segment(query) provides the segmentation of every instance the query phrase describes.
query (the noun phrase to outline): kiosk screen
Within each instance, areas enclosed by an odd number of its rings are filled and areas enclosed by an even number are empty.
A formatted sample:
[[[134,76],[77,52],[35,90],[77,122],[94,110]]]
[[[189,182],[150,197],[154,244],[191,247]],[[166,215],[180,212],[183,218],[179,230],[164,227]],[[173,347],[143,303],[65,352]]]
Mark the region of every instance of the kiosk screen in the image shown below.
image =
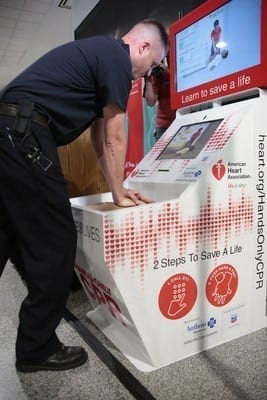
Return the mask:
[[[171,139],[167,145],[160,154],[157,158],[158,160],[177,159],[193,159],[197,157],[200,152],[204,147],[213,134],[216,129],[219,125],[223,119],[217,119],[219,120],[208,121],[202,122],[186,125],[181,126]]]

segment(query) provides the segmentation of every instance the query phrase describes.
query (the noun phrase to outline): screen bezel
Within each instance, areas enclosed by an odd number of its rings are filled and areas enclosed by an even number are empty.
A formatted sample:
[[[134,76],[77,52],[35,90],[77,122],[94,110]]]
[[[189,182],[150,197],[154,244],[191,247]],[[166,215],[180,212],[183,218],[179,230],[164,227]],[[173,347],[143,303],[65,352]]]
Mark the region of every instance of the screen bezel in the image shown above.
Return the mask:
[[[260,55],[262,63],[225,76],[181,91],[177,91],[176,86],[176,35],[180,32],[213,12],[220,7],[234,0],[209,0],[187,15],[170,26],[169,32],[170,38],[170,87],[171,109],[180,109],[203,103],[205,103],[219,99],[219,98],[261,87],[262,88],[267,87],[267,51],[263,52],[267,47],[267,24],[263,22],[267,20],[267,1],[261,0],[261,30],[260,34],[261,42],[261,51]],[[230,82],[237,79],[240,74],[250,77],[250,83],[241,88],[237,86],[233,89],[232,88],[224,91],[223,96],[218,96],[218,94],[210,94],[209,90],[216,85],[220,86],[226,84],[229,89],[230,86]],[[206,99],[196,98],[193,93],[200,93],[203,90],[207,90],[208,94],[205,98]]]

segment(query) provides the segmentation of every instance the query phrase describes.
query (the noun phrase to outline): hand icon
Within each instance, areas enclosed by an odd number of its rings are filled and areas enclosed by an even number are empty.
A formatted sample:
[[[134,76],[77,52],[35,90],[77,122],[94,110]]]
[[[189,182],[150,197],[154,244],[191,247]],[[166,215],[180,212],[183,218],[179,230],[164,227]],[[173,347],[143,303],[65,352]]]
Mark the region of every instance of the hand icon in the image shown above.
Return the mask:
[[[232,279],[232,275],[230,272],[226,271],[227,272],[220,272],[215,276],[216,286],[212,295],[213,296],[215,301],[218,305],[223,304],[224,304],[226,299],[227,295],[232,293],[232,291],[230,288],[230,284]]]
[[[177,315],[180,312],[186,307],[186,303],[183,302],[183,301],[185,297],[185,292],[183,292],[178,294],[176,299],[172,299],[170,303],[168,311],[168,315],[173,316]]]

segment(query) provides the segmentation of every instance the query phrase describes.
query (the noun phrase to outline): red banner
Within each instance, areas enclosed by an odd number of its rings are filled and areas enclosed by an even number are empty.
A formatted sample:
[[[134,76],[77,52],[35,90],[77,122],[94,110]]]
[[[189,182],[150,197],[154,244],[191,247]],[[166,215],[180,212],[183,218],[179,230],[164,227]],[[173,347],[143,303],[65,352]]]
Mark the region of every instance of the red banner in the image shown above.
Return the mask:
[[[137,79],[139,80],[134,81],[132,87],[129,98],[127,107],[128,131],[128,147],[126,156],[125,169],[125,176],[126,178],[144,156],[144,137],[143,114],[142,87],[142,79]]]

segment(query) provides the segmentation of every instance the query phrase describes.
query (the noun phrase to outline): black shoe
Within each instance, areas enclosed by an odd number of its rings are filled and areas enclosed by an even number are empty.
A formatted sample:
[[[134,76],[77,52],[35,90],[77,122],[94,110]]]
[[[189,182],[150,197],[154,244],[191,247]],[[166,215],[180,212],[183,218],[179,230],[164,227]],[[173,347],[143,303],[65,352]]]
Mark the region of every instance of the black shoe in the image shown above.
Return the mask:
[[[43,370],[50,371],[57,371],[70,369],[75,368],[81,365],[86,362],[88,356],[84,348],[75,346],[66,346],[62,345],[62,348],[57,352],[51,356],[46,360],[42,362],[34,364],[25,364],[21,362],[16,361],[16,369],[21,372],[34,372]]]

